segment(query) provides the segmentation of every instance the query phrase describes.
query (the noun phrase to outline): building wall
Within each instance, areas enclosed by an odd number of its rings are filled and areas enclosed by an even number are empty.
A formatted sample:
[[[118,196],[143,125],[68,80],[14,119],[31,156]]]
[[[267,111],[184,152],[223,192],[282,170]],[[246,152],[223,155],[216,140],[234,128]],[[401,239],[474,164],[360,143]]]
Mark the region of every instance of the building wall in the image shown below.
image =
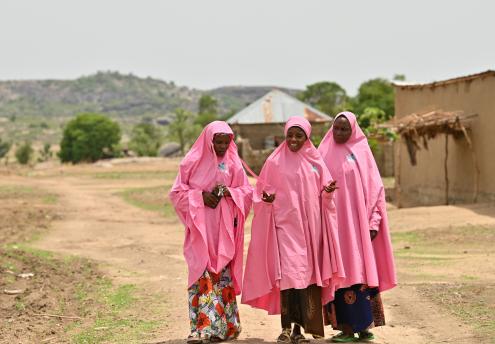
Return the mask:
[[[422,113],[433,110],[455,111],[460,110],[467,114],[478,114],[478,117],[474,119],[470,133],[480,170],[479,181],[479,193],[478,201],[491,201],[495,200],[495,166],[495,76],[492,74],[472,80],[466,80],[446,85],[426,86],[419,88],[396,87],[395,110],[398,118],[414,113]],[[405,143],[401,139],[395,146],[395,172],[398,189],[397,197],[400,206],[408,206],[445,204],[445,174],[444,170],[445,148],[445,135],[440,135],[433,139],[428,141],[428,149],[421,148],[417,153],[417,165],[412,167]],[[449,204],[473,202],[475,172],[472,161],[472,156],[465,138],[454,139],[450,134],[448,141]]]
[[[265,149],[265,142],[267,138],[274,139],[283,140],[284,136],[284,123],[263,123],[259,124],[231,124],[232,128],[236,136],[240,136],[245,139],[249,139],[252,149],[257,150]],[[312,122],[312,137],[323,137],[331,125],[329,122]]]
[[[380,173],[382,177],[394,177],[394,143],[387,141],[378,141],[378,149],[373,151],[373,155]]]

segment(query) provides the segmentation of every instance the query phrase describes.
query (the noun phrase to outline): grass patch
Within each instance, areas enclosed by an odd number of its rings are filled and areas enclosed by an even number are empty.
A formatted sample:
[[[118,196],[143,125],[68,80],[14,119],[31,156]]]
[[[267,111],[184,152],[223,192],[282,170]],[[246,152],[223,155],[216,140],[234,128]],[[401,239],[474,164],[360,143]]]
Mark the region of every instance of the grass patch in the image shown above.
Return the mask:
[[[90,294],[85,286],[78,286],[76,293],[76,297],[83,302],[88,299],[95,297],[103,306],[98,310],[94,322],[88,326],[81,325],[73,325],[66,330],[70,332],[77,331],[72,337],[72,341],[77,344],[100,343],[106,342],[119,343],[142,343],[143,338],[146,338],[148,333],[158,326],[158,321],[137,319],[131,310],[141,306],[140,299],[136,296],[137,288],[131,284],[127,284],[116,287],[114,287],[108,279],[102,279],[96,288],[96,295]],[[83,330],[78,330],[79,326]]]
[[[114,180],[129,179],[160,179],[167,180],[174,179],[177,174],[177,171],[123,171],[121,172],[101,172],[90,174],[90,177],[97,179],[110,179]]]
[[[495,284],[469,284],[463,283],[459,284],[455,284],[426,284],[418,285],[418,290],[424,295],[447,310],[467,324],[474,327],[475,331],[481,336],[487,338],[493,338],[495,335],[495,319],[492,314],[495,314]]]
[[[0,200],[25,199],[29,198],[30,201],[34,200],[38,200],[45,204],[56,204],[58,200],[58,196],[54,194],[51,194],[39,189],[22,185],[0,185]]]
[[[162,187],[137,188],[127,189],[118,194],[128,203],[134,206],[150,211],[158,212],[167,218],[175,218],[175,211],[172,204],[168,198],[168,193],[172,185],[167,185]]]
[[[495,242],[495,228],[491,227],[476,226],[464,226],[466,227],[444,228],[438,228],[422,230],[392,233],[392,240],[396,249],[395,253],[399,255],[407,254],[409,252],[416,254],[428,254],[432,255],[441,254],[454,254],[465,253],[466,250],[470,253],[486,253],[495,252],[495,248],[491,243]]]

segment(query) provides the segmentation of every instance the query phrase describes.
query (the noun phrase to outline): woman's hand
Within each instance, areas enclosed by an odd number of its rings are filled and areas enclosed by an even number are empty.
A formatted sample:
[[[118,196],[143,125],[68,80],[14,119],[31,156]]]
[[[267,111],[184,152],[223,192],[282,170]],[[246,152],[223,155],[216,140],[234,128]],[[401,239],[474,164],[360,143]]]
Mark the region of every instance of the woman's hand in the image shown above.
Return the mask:
[[[339,188],[336,185],[337,181],[333,181],[331,182],[325,186],[325,189],[324,187],[325,192],[330,193],[334,192],[334,191]]]
[[[226,186],[222,184],[217,184],[219,185],[216,185],[212,192],[215,195],[219,198],[222,199],[220,198],[224,196],[228,197],[232,197],[231,196],[230,192]]]
[[[275,198],[275,194],[268,194],[267,192],[263,191],[262,200],[265,202],[269,203],[273,203],[273,202]]]
[[[372,230],[374,229],[370,230],[370,236],[372,242],[376,237],[378,235],[378,231],[376,230]]]
[[[204,205],[210,208],[215,209],[217,206],[220,200],[220,198],[219,198],[212,193],[210,192],[203,191],[202,194]]]

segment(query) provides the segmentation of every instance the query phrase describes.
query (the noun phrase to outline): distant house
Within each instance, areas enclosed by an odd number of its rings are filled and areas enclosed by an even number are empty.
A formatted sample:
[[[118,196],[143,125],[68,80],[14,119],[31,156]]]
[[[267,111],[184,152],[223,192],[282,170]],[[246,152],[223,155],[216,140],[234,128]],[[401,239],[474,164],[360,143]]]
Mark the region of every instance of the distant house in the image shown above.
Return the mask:
[[[490,70],[482,73],[424,84],[413,84],[399,83],[395,84],[395,117],[393,125],[401,136],[395,147],[395,172],[397,191],[397,200],[400,206],[407,206],[464,203],[495,200],[495,147],[493,140],[495,133],[495,71]]]
[[[312,137],[318,138],[322,138],[328,129],[332,120],[332,117],[297,99],[277,89],[271,91],[231,117],[227,121],[233,129],[239,142],[238,142],[240,154],[244,159],[255,171],[259,171],[268,156],[284,139],[284,126],[286,121],[292,116],[298,116],[303,117],[310,121],[312,125]]]

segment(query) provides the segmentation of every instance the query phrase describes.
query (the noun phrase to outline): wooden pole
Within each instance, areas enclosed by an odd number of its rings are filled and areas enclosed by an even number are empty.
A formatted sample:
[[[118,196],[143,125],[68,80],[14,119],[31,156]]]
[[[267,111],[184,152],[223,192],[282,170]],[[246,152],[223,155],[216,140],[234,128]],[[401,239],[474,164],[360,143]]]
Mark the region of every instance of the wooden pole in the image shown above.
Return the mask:
[[[473,203],[476,203],[477,201],[478,196],[479,192],[479,177],[480,171],[475,151],[471,140],[467,132],[466,128],[462,125],[461,126],[462,131],[470,149],[473,163],[474,173],[474,188],[473,199]]]
[[[445,158],[444,162],[445,178],[445,204],[448,205],[449,205],[449,188],[448,169],[448,135],[446,132],[445,137]]]
[[[399,135],[398,139],[394,142],[396,153],[397,151],[395,162],[394,160],[395,177],[396,199],[397,199],[396,203],[398,208],[402,208],[401,191],[401,156],[402,144],[401,135]]]

